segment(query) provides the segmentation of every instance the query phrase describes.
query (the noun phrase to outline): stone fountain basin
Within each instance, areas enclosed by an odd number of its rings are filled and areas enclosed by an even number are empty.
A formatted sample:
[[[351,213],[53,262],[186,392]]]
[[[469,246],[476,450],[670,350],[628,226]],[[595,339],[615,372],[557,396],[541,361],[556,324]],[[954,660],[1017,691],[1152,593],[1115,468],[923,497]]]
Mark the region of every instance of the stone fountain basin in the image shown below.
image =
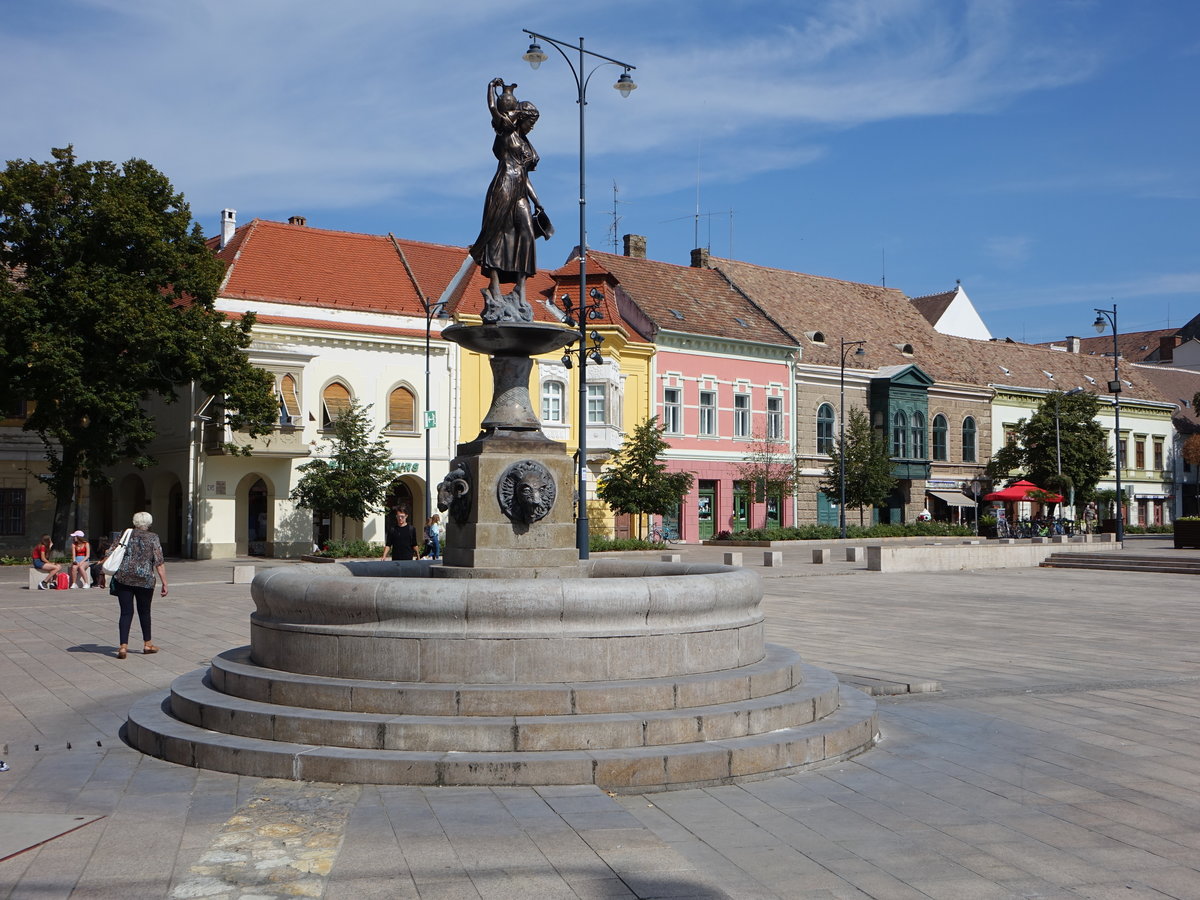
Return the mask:
[[[259,573],[251,587],[256,610],[251,619],[251,657],[258,665],[303,674],[403,682],[490,684],[532,684],[658,677],[717,672],[757,663],[764,657],[761,579],[756,573],[736,567],[620,560],[596,560],[585,565],[586,578],[433,579],[429,562],[356,562],[279,567]]]
[[[578,334],[575,330],[549,323],[530,322],[483,325],[473,325],[457,324],[446,327],[441,333],[443,338],[453,341],[470,350],[487,355],[529,357],[553,351],[577,340]]]

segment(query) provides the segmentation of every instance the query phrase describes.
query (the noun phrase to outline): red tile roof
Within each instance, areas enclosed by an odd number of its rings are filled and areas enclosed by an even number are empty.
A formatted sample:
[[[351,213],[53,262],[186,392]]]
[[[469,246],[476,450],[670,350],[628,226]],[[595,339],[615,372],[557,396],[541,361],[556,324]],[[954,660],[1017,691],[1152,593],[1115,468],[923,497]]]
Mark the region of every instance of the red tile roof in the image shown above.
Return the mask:
[[[651,260],[589,251],[589,268],[610,276],[648,318],[654,331],[669,331],[728,338],[793,347],[797,342],[764,312],[752,303],[716,270],[667,263]],[[566,267],[557,274],[568,273]]]
[[[329,308],[423,316],[420,295],[436,300],[453,280],[467,256],[466,249],[364,234],[333,231],[256,219],[239,229],[218,256],[231,264],[220,293],[223,297]]]

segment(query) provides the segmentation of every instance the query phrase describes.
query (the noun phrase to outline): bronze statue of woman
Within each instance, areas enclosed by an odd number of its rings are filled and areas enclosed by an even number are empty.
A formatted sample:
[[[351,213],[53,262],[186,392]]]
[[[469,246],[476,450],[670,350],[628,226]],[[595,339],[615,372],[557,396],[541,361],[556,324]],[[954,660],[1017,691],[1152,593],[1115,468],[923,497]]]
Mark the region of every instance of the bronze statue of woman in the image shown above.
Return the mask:
[[[529,173],[536,168],[540,157],[526,138],[540,116],[537,108],[529,101],[517,102],[513,91],[517,84],[505,85],[502,78],[495,78],[488,84],[487,101],[495,134],[492,151],[498,161],[497,170],[487,191],[480,234],[468,252],[491,282],[485,292],[484,323],[532,321],[533,313],[525,298],[525,279],[536,272],[536,237],[550,238],[553,228],[529,180]],[[514,283],[512,294],[505,295],[502,291],[501,283]]]

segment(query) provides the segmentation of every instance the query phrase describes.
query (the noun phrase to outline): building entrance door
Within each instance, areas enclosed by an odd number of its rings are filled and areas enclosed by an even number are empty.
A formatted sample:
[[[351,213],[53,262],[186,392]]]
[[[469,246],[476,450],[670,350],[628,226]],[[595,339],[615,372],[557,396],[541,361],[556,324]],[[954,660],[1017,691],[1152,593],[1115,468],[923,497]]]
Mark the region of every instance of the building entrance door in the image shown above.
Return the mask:
[[[715,485],[710,481],[701,481],[698,493],[698,540],[704,540],[711,539],[714,532],[714,512],[716,501],[716,492]]]
[[[746,530],[749,526],[750,495],[745,482],[734,482],[733,499],[733,512],[731,526],[733,531]]]

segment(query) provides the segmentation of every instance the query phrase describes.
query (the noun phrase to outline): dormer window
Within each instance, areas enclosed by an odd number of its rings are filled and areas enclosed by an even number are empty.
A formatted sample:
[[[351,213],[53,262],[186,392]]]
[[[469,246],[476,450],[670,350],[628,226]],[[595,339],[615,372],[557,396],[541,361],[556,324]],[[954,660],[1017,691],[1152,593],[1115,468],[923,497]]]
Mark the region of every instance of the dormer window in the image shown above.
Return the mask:
[[[905,356],[913,356],[915,352],[913,345],[910,343],[905,343],[901,344],[896,344],[897,349]]]
[[[824,333],[820,331],[814,331],[812,332],[807,332],[806,335],[812,343],[819,344],[826,344],[826,339]]]

